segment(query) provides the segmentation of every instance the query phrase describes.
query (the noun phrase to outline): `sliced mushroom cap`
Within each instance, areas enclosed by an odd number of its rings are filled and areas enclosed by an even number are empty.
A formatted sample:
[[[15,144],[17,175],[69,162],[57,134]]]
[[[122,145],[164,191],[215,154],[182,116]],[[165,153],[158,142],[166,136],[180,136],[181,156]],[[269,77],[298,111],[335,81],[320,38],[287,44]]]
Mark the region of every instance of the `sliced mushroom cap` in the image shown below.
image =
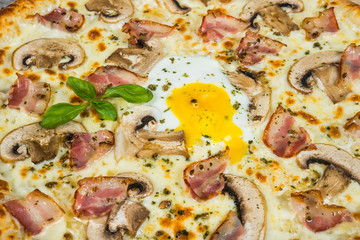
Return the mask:
[[[107,229],[111,232],[115,233],[119,231],[126,233],[132,237],[135,237],[136,233],[139,228],[149,215],[149,210],[139,203],[131,200],[125,200],[120,203],[116,204],[110,213],[107,222]]]
[[[242,224],[244,225],[245,233],[245,239],[253,239],[260,240],[264,239],[265,235],[266,222],[266,218],[265,214],[266,208],[264,197],[255,184],[245,178],[238,176],[230,174],[224,174],[223,176],[225,180],[225,187],[223,191],[229,193],[234,200],[238,210],[238,214]]]
[[[332,165],[329,165],[325,170],[322,177],[321,178],[317,183],[315,189],[317,189],[321,191],[322,196],[335,196],[340,193],[346,189],[350,182],[350,179],[342,169],[337,168]]]
[[[243,8],[243,10],[240,16],[241,19],[249,22],[253,20],[259,12],[261,10],[269,6],[275,6],[273,5],[284,6],[290,6],[290,8],[288,8],[288,11],[293,12],[299,12],[303,11],[304,5],[302,1],[300,0],[252,0],[254,1],[249,1]]]
[[[37,39],[24,44],[15,50],[12,57],[12,61],[13,67],[17,70],[23,71],[28,69],[33,66],[40,68],[51,68],[55,66],[62,70],[66,69],[75,68],[82,64],[86,58],[85,52],[82,47],[78,44],[69,40],[60,38],[40,38],[42,39]]]
[[[185,14],[192,10],[191,9],[191,8],[187,6],[180,4],[178,0],[163,0],[163,2],[165,6],[171,13],[178,14]]]
[[[127,115],[123,115],[120,124],[116,130],[115,137],[116,141],[115,151],[115,155],[117,159],[125,155],[135,157],[144,158],[151,157],[157,154],[170,155],[182,155],[186,157],[190,157],[185,146],[185,139],[183,131],[169,131],[165,132],[155,131],[157,124],[156,115],[158,114],[155,108],[148,106],[137,106],[130,110],[129,110]]]
[[[123,239],[122,234],[120,231],[116,232],[110,232],[107,228],[107,224],[106,224],[108,216],[102,216],[104,217],[97,218],[89,221],[87,227],[87,239],[90,240],[121,240]]]
[[[100,19],[108,23],[116,23],[132,15],[134,11],[133,6],[130,0],[89,0],[85,5],[88,11],[95,11],[100,12]]]
[[[280,6],[276,5],[271,5],[259,10],[259,13],[262,18],[267,25],[275,29],[283,35],[285,36],[289,36],[290,32],[294,30],[298,30],[299,28],[290,18],[288,15]]]
[[[60,138],[64,136],[64,134],[70,134],[76,132],[84,132],[85,130],[81,124],[74,122],[70,122],[54,129],[45,129],[41,127],[39,123],[35,123],[23,126],[16,129],[7,134],[1,141],[0,146],[0,158],[6,162],[14,162],[23,160],[30,156],[32,162],[37,163],[54,158],[57,154],[59,145]]]
[[[306,150],[301,151],[297,156],[297,163],[300,167],[304,169],[308,168],[310,164],[316,162],[326,164],[330,164],[342,170],[353,179],[360,183],[360,160],[344,150],[332,145],[324,144],[315,144],[313,148]]]
[[[127,192],[129,196],[135,198],[139,199],[140,198],[144,198],[152,194],[153,190],[153,186],[150,180],[143,175],[138,173],[132,172],[125,172],[127,173],[122,173],[117,175],[117,177],[119,177],[133,180],[135,182],[128,186]]]
[[[359,112],[354,115],[354,116],[349,119],[347,119],[347,121],[344,126],[344,129],[348,131],[352,134],[358,137],[359,135],[360,137],[360,112]]]
[[[231,84],[240,89],[244,91],[248,96],[251,103],[249,107],[250,114],[249,121],[250,124],[253,125],[262,123],[266,118],[268,114],[270,109],[271,97],[271,90],[267,84],[263,80],[262,82],[255,79],[254,77],[246,75],[242,72],[237,73],[229,73],[228,77]]]
[[[351,92],[348,90],[344,84],[340,84],[339,82],[340,72],[339,65],[337,64],[330,64],[313,70],[312,75],[320,89],[324,91],[328,96],[334,104],[341,101],[345,99],[347,95],[347,94]]]
[[[162,57],[162,48],[153,47],[152,50],[147,49],[143,48],[119,48],[107,58],[105,62],[114,64],[122,68],[124,68],[137,74],[141,76],[146,76],[147,74],[153,67]]]
[[[292,65],[288,74],[288,80],[291,86],[295,89],[304,94],[308,94],[312,92],[312,84],[308,80],[308,79],[314,70],[323,67],[327,65],[335,64],[339,64],[342,53],[334,51],[322,51],[324,52],[319,52],[306,56],[302,58]]]

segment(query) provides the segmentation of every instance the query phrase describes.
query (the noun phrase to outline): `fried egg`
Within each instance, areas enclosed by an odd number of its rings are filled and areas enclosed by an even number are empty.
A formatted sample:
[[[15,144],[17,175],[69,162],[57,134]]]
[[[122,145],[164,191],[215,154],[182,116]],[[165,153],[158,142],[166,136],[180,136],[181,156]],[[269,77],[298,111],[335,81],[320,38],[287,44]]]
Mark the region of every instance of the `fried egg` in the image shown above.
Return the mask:
[[[163,112],[163,118],[160,122],[159,126],[159,130],[183,130],[185,134],[186,146],[191,153],[196,153],[197,149],[196,146],[209,146],[212,144],[219,145],[223,148],[228,145],[230,149],[230,158],[232,164],[239,162],[245,155],[247,151],[247,147],[246,142],[252,139],[254,136],[247,124],[249,99],[243,92],[237,89],[229,83],[226,74],[223,73],[218,62],[207,57],[176,57],[163,58],[150,72],[147,87],[154,91],[154,98],[148,104],[157,108]]]

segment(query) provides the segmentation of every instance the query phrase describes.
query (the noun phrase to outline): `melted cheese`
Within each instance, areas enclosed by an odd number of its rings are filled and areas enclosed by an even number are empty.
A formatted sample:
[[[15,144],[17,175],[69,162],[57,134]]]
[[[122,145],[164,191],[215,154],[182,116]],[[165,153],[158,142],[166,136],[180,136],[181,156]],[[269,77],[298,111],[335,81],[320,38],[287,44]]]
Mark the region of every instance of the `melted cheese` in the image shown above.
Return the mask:
[[[75,219],[71,209],[78,180],[89,176],[110,175],[131,171],[142,173],[152,181],[155,190],[152,195],[142,200],[142,204],[150,210],[150,219],[143,224],[137,234],[137,239],[164,239],[166,235],[175,238],[177,231],[186,229],[190,239],[204,239],[215,230],[224,219],[229,210],[235,210],[235,205],[228,195],[221,195],[208,201],[198,202],[192,199],[183,182],[183,169],[191,162],[201,160],[208,156],[209,149],[215,154],[225,148],[224,143],[212,143],[208,146],[195,146],[189,162],[182,157],[161,157],[157,159],[127,159],[115,160],[113,151],[90,164],[86,169],[79,171],[72,171],[66,158],[66,149],[61,149],[54,160],[35,165],[29,159],[13,164],[0,163],[0,178],[9,182],[11,190],[16,197],[23,198],[31,191],[36,188],[53,197],[66,212],[65,217],[34,238],[41,239],[61,239],[65,236],[71,236],[75,239],[86,239],[86,220]],[[338,8],[335,2],[304,0],[305,8],[302,13],[290,13],[290,17],[299,25],[305,17],[316,16],[323,5],[334,6],[341,31],[334,34],[323,33],[317,40],[305,41],[304,30],[292,31],[289,37],[277,36],[259,17],[255,20],[261,25],[259,33],[288,45],[275,56],[266,56],[262,62],[252,67],[253,70],[264,70],[272,91],[271,113],[280,102],[295,112],[303,111],[316,117],[320,123],[313,124],[299,115],[295,117],[298,124],[306,129],[315,143],[329,143],[345,149],[354,154],[359,154],[360,141],[347,134],[342,127],[346,120],[359,111],[358,103],[347,99],[336,104],[332,103],[325,93],[315,86],[312,94],[304,95],[298,93],[290,87],[287,81],[287,74],[291,65],[308,51],[312,53],[324,50],[332,50],[343,51],[350,42],[358,43],[360,31],[347,16],[349,9]],[[267,207],[266,239],[345,239],[359,236],[360,229],[359,220],[342,224],[327,231],[315,234],[306,229],[296,218],[296,214],[289,205],[289,197],[291,192],[310,189],[321,175],[324,167],[314,163],[310,170],[301,170],[297,165],[294,158],[282,159],[275,156],[263,143],[261,139],[266,122],[257,127],[241,126],[246,141],[251,140],[248,145],[248,153],[239,163],[229,166],[226,172],[246,177],[254,182],[265,196]],[[124,21],[116,24],[107,24],[100,21],[95,13],[87,11],[84,6],[85,0],[75,1],[58,1],[60,6],[67,8],[74,7],[81,13],[85,14],[86,22],[79,32],[71,34],[55,30],[50,30],[29,18],[27,22],[20,23],[21,33],[18,37],[0,46],[6,53],[1,55],[4,62],[1,66],[0,76],[1,80],[0,91],[6,92],[17,78],[11,64],[11,57],[14,50],[21,45],[31,40],[43,37],[51,37],[64,38],[79,42],[86,52],[87,58],[83,65],[73,70],[52,72],[35,69],[28,70],[24,74],[50,83],[53,90],[51,104],[68,101],[75,94],[63,83],[67,76],[84,77],[105,63],[105,59],[119,47],[127,47],[127,35],[120,31]],[[186,15],[172,14],[152,0],[132,0],[136,10],[132,17],[151,20],[172,25],[177,24],[177,32],[161,41],[164,47],[164,57],[208,56],[219,63],[217,67],[225,71],[235,71],[238,65],[236,61],[227,61],[227,55],[232,55],[245,33],[227,36],[224,40],[214,43],[203,44],[197,32],[202,20],[208,9],[222,8],[230,15],[237,17],[247,1],[234,1],[227,4],[212,0],[207,8],[199,1],[183,0],[192,10]],[[40,118],[31,116],[14,109],[0,108],[0,139],[17,127],[42,120]],[[344,206],[354,213],[360,212],[360,185],[353,181],[344,192],[325,202]],[[114,131],[117,122],[100,121],[90,114],[87,118],[78,117],[74,120],[82,122],[90,133],[104,128]],[[149,76],[149,83],[158,79],[157,73],[161,72],[163,65],[170,65],[169,58],[166,58],[153,69]],[[119,116],[133,105],[117,99],[112,101],[116,106]],[[247,97],[238,93],[234,99],[242,103],[242,123],[246,115]],[[174,82],[169,76],[163,75],[159,87]],[[158,209],[159,204],[163,201],[172,201],[169,209]],[[181,70],[191,75],[197,75],[197,67],[186,68]],[[328,127],[338,128],[338,133],[332,138],[328,131]],[[41,9],[39,14],[46,14],[59,5],[53,5],[46,9]],[[354,93],[360,94],[360,84],[354,84]],[[180,217],[177,211],[183,209],[187,214]],[[164,120],[172,122],[171,118],[164,112]],[[178,125],[175,118],[175,125],[161,127],[173,129]],[[156,98],[162,91],[160,87],[154,93]],[[163,111],[168,107],[163,105],[157,107]],[[314,42],[319,42],[321,47],[314,47]],[[163,90],[163,98],[169,95],[170,89],[166,94]],[[209,67],[209,73],[213,73],[214,69]],[[177,221],[169,220],[170,215]],[[343,114],[338,114],[340,106]],[[200,64],[207,60],[201,59]]]

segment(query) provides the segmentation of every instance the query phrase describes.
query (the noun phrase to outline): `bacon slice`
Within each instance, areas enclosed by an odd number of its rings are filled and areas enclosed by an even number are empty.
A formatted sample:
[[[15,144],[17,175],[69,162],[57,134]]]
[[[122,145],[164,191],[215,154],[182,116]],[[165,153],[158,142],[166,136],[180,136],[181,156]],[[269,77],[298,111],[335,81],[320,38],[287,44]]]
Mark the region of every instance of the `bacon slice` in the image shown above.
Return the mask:
[[[250,24],[234,17],[224,14],[219,10],[209,10],[206,16],[203,17],[202,24],[199,29],[199,34],[203,39],[205,43],[207,42],[220,40],[224,38],[226,34],[230,33],[233,34],[237,33],[246,29]]]
[[[225,182],[221,175],[226,168],[229,157],[229,148],[227,150],[217,155],[201,161],[195,162],[187,166],[184,171],[184,181],[187,186],[190,190],[191,195],[194,199],[199,200],[206,200],[214,197],[221,193],[222,189],[224,188]]]
[[[88,76],[87,79],[89,81],[95,86],[97,92],[97,96],[100,96],[104,94],[108,88],[115,87],[120,85],[129,84],[134,84],[141,85],[145,83],[146,79],[139,76],[134,73],[119,67],[115,66],[106,66],[97,68],[95,72]]]
[[[105,130],[101,130],[93,134],[85,133],[75,133],[72,139],[70,156],[71,164],[75,169],[79,170],[85,168],[87,163],[92,159],[95,159],[103,156],[110,151],[114,144],[114,135],[111,131]]]
[[[332,8],[327,9],[322,12],[320,12],[319,16],[315,17],[313,17],[305,18],[302,23],[301,26],[306,32],[306,38],[307,40],[314,39],[318,38],[322,32],[333,32],[331,33],[338,32],[339,28],[335,15],[333,6]]]
[[[359,78],[360,76],[360,46],[356,46],[356,44],[352,43],[344,51],[340,61],[340,76],[341,78],[340,83],[346,85],[352,81]]]
[[[56,202],[49,196],[36,189],[27,195],[26,199],[20,200],[13,200],[6,203],[4,205],[11,214],[24,226],[25,230],[34,235],[39,234],[47,225],[60,219],[64,214],[64,212]]]
[[[244,227],[239,218],[237,213],[233,211],[230,211],[227,216],[225,220],[217,229],[211,237],[210,240],[235,240],[242,239],[242,235],[246,232],[245,231]]]
[[[18,78],[14,85],[10,88],[8,102],[8,106],[11,108],[16,108],[21,109],[28,113],[42,114],[46,109],[47,106],[50,99],[51,91],[50,84],[43,82],[33,82],[26,77],[22,75],[17,73]]]
[[[265,129],[263,136],[263,140],[266,146],[270,148],[276,156],[287,158],[294,156],[299,152],[304,149],[311,146],[311,139],[309,135],[305,129],[296,125],[295,120],[288,111],[286,111],[283,107],[279,105],[276,110],[271,117]]]
[[[128,23],[123,24],[122,30],[124,33],[128,33],[130,36],[129,43],[135,45],[139,43],[140,44],[150,40],[152,38],[160,38],[165,37],[170,35],[174,32],[175,28],[175,26],[171,26],[165,25],[157,22],[146,20],[135,19],[131,19]]]
[[[239,60],[241,62],[245,65],[253,65],[263,60],[265,56],[269,54],[274,55],[278,53],[282,47],[287,45],[278,41],[271,39],[259,34],[255,33],[251,31],[247,31],[245,37],[241,39],[240,46],[236,49],[236,53]]]
[[[81,14],[74,11],[69,11],[63,8],[59,7],[58,7],[48,14],[44,16],[37,14],[36,15],[38,19],[39,23],[43,24],[42,25],[57,29],[63,31],[71,32],[75,32],[79,30],[83,24],[85,20],[85,16]]]
[[[310,191],[293,193],[291,195],[291,204],[294,210],[296,210],[301,217],[304,225],[310,230],[314,232],[318,232],[327,230],[343,222],[352,222],[352,215],[345,207],[334,205],[328,205],[323,203],[323,199],[319,190],[308,190]]]
[[[135,182],[134,180],[117,177],[92,177],[88,178],[84,178],[78,182],[79,187],[75,193],[75,201],[73,207],[76,216],[78,217],[91,218],[103,216],[109,213],[115,204],[116,202],[120,202],[124,200],[127,196],[127,189],[129,185]]]

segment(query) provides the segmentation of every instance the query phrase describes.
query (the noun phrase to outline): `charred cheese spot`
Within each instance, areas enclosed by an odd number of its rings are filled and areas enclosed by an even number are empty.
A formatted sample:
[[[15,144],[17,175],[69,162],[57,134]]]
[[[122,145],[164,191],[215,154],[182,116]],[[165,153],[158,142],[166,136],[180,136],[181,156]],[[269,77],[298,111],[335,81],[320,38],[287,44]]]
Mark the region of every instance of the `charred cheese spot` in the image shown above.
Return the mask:
[[[307,121],[309,123],[315,125],[317,125],[321,123],[321,121],[319,120],[314,116],[310,114],[303,111],[299,111],[295,113],[297,114]]]
[[[263,183],[266,182],[267,178],[268,177],[264,175],[259,172],[258,173],[257,171],[255,175],[258,180]]]
[[[296,102],[295,99],[291,98],[287,98],[286,101],[287,104],[290,105],[294,104]]]
[[[58,76],[60,80],[64,82],[65,80],[66,82],[67,76],[65,74],[61,73],[59,73]]]
[[[360,102],[360,95],[356,94],[354,94],[348,99],[351,101],[356,102]]]
[[[0,65],[4,64],[4,57],[6,52],[4,51],[6,50],[0,49]]]
[[[249,168],[245,171],[247,175],[252,175],[253,171],[251,168]]]
[[[102,36],[101,31],[100,29],[96,28],[93,29],[88,32],[88,38],[93,41],[97,40]]]
[[[98,45],[98,48],[100,52],[102,52],[106,50],[106,48],[107,48],[105,43],[104,42],[100,42]]]
[[[338,106],[335,113],[335,119],[341,118],[343,114],[343,107],[342,106]]]
[[[56,72],[52,70],[48,69],[46,69],[45,72],[46,73],[49,75],[56,75]]]
[[[40,76],[38,74],[30,73],[31,74],[25,73],[24,75],[30,79],[32,81],[36,81],[40,80]]]
[[[70,98],[70,103],[75,104],[83,104],[84,102],[81,98],[75,95]]]
[[[12,70],[11,70],[8,68],[4,68],[3,71],[3,73],[7,75],[8,76],[12,74],[13,73]]]
[[[268,62],[272,67],[277,68],[278,68],[284,65],[284,61],[282,60],[269,60]]]
[[[77,3],[72,1],[68,1],[70,2],[67,2],[67,6],[68,6],[73,9],[77,6]]]

